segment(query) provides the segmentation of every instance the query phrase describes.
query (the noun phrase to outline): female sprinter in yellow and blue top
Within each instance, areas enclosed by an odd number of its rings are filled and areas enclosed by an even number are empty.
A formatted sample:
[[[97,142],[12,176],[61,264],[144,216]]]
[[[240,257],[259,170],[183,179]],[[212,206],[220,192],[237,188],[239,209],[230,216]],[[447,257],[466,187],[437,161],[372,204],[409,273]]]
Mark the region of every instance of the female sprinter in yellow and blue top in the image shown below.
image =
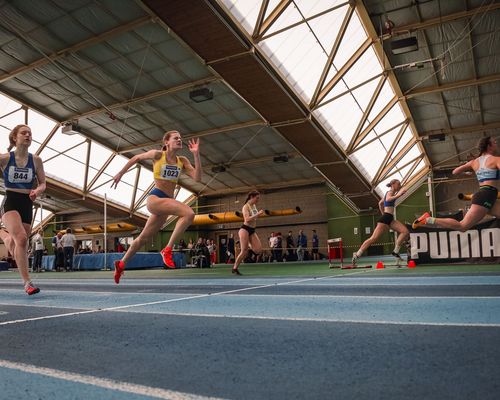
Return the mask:
[[[178,240],[180,236],[193,221],[195,215],[193,210],[185,204],[178,201],[173,198],[175,188],[182,170],[199,183],[202,171],[199,150],[199,139],[190,140],[188,146],[194,157],[194,168],[186,157],[176,155],[182,147],[181,134],[177,131],[167,131],[163,138],[164,147],[160,150],[151,150],[132,157],[117,175],[113,179],[112,187],[116,187],[124,173],[138,161],[150,159],[154,161],[153,167],[155,187],[149,194],[147,201],[147,209],[151,214],[141,234],[134,240],[121,260],[114,261],[115,270],[114,275],[115,282],[118,284],[127,263],[138,250],[150,240],[152,236],[160,230],[169,215],[174,215],[179,217],[176,225],[167,245],[161,252],[163,260],[167,268],[175,268],[172,256],[172,246]]]
[[[32,133],[30,127],[26,125],[17,125],[9,134],[9,146],[8,153],[0,154],[0,167],[3,171],[3,176],[6,193],[0,211],[2,221],[7,231],[1,231],[0,235],[7,248],[14,258],[24,283],[25,291],[29,296],[40,292],[39,288],[33,285],[30,278],[28,268],[28,238],[31,232],[33,201],[43,193],[46,187],[44,170],[41,158],[28,152],[28,149],[32,142]],[[35,189],[35,179],[38,183]],[[10,150],[15,147],[15,151]]]
[[[231,272],[241,276],[238,268],[239,264],[243,261],[247,254],[249,247],[251,248],[253,252],[257,255],[262,252],[262,246],[259,238],[256,232],[256,221],[258,217],[264,214],[264,210],[258,210],[256,204],[260,198],[260,193],[257,191],[251,191],[248,195],[242,210],[244,221],[238,233],[240,241],[240,252],[236,259]]]

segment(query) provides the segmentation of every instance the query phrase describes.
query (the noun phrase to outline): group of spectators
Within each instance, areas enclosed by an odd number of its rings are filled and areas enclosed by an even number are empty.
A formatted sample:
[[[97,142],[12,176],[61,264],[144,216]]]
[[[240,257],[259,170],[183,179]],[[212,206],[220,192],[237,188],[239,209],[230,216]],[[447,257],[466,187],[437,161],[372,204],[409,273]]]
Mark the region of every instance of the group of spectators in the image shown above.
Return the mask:
[[[288,231],[287,237],[283,238],[281,232],[272,232],[268,240],[269,250],[257,255],[250,251],[245,262],[270,262],[320,260],[319,245],[319,240],[316,230],[312,230],[311,249],[308,248],[308,239],[302,228],[295,238],[292,231]],[[104,252],[100,245],[94,252],[87,246],[76,249],[77,241],[75,236],[72,232],[71,228],[67,228],[64,234],[60,232],[53,237],[51,243],[55,255],[53,269],[57,271],[73,271],[73,258],[75,253],[82,254],[91,254]],[[215,264],[217,260],[217,245],[214,240],[200,237],[195,243],[191,237],[187,242],[183,239],[173,248],[182,254],[184,264],[192,264],[200,268],[209,267]],[[47,254],[43,241],[43,230],[39,229],[32,237],[31,242],[32,270],[36,272],[42,271],[42,256]],[[235,241],[233,232],[225,239],[221,239],[220,246],[219,262],[224,263],[234,262],[238,241]],[[117,252],[125,251],[124,245],[118,244]]]
[[[82,254],[91,254],[101,252],[103,252],[100,245],[96,251],[92,251],[88,246],[77,248],[77,240],[71,228],[67,228],[64,234],[59,232],[52,238],[51,243],[54,255],[53,271],[73,271],[73,261],[75,253]],[[32,256],[32,272],[42,272],[42,255],[48,255],[48,252],[43,243],[43,231],[41,228],[32,236],[31,241],[30,255]]]
[[[200,237],[195,244],[191,237],[187,244],[184,239],[180,239],[179,244],[174,246],[174,251],[180,252],[183,259],[183,264],[192,264],[200,268],[209,267],[215,264],[217,260],[217,246],[214,240]]]
[[[293,235],[293,231],[289,231],[284,241],[281,232],[272,232],[268,240],[269,248],[269,252],[265,252],[263,256],[263,260],[269,262],[293,261],[316,260],[320,260],[319,245],[319,239],[316,230],[312,229],[311,246],[310,252],[308,246],[308,240],[307,236],[301,228],[296,238]]]
[[[262,254],[258,255],[254,253],[250,250],[244,262],[274,262],[316,260],[321,260],[321,255],[319,249],[319,239],[316,230],[312,230],[311,241],[311,248],[308,247],[309,242],[307,236],[301,228],[295,237],[292,231],[288,231],[287,237],[283,238],[281,232],[272,232],[268,240],[268,248]],[[217,259],[217,245],[213,239],[199,237],[195,244],[191,238],[187,242],[182,238],[178,244],[174,246],[174,250],[183,254],[185,264],[193,264],[198,267],[209,267],[216,263]],[[234,262],[235,256],[238,252],[237,246],[240,243],[234,239],[234,234],[230,233],[227,239],[220,239],[220,246],[219,263],[229,263]]]

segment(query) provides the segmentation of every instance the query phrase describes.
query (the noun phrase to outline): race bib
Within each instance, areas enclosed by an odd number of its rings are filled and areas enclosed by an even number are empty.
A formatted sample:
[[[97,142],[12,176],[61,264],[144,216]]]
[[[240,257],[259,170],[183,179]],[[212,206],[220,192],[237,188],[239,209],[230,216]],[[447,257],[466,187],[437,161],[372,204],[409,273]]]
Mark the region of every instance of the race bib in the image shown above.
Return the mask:
[[[30,168],[21,168],[14,166],[10,165],[8,173],[8,178],[9,182],[14,183],[31,183],[33,179],[33,170]]]
[[[166,164],[161,166],[160,175],[161,179],[177,182],[180,173],[180,169],[175,165],[168,165]]]

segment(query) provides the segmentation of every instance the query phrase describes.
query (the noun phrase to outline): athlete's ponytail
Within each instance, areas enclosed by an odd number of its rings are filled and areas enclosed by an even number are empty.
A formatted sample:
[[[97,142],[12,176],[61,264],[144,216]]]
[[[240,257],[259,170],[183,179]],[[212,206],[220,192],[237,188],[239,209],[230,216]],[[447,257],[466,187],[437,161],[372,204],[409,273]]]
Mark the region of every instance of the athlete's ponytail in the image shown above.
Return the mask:
[[[24,124],[20,124],[20,125],[15,126],[9,134],[9,143],[8,152],[10,152],[16,145],[15,143],[18,131],[23,127],[27,127],[28,126]]]
[[[491,136],[486,136],[488,137],[484,137],[479,140],[478,145],[479,156],[483,155],[487,150],[487,149],[490,144]]]
[[[256,197],[257,196],[261,194],[256,190],[249,192],[245,201],[245,204],[249,202],[248,201],[252,198]]]

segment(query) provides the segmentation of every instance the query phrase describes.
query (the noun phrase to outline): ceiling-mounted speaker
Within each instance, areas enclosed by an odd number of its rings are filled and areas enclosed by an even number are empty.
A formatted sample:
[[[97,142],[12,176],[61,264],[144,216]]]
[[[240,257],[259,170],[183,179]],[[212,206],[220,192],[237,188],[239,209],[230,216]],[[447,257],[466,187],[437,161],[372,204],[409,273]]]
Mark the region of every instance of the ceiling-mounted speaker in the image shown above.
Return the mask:
[[[432,134],[428,136],[428,141],[431,142],[441,142],[446,140],[446,135],[441,133],[442,134]]]
[[[395,54],[401,54],[418,50],[418,41],[416,36],[410,36],[412,37],[404,38],[405,39],[392,40],[390,44],[392,53]]]
[[[208,88],[197,88],[199,89],[194,89],[189,92],[189,95],[190,99],[197,103],[203,102],[205,101],[212,100],[214,96],[213,92]]]

